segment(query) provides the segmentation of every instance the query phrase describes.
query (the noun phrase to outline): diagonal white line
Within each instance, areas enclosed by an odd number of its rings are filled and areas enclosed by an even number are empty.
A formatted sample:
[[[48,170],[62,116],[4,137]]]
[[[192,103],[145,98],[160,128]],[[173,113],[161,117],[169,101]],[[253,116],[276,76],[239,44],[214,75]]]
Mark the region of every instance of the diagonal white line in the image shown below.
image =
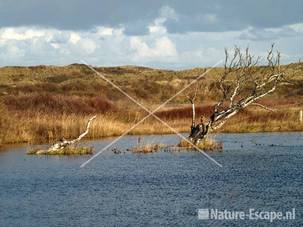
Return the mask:
[[[91,161],[102,153],[107,149],[118,141],[141,123],[146,119],[152,115],[158,120],[162,123],[164,124],[174,132],[180,137],[188,142],[194,146],[197,150],[203,154],[217,165],[221,167],[223,166],[220,164],[203,151],[193,144],[185,137],[158,117],[158,116],[154,115],[155,112],[164,106],[182,92],[200,79],[221,62],[223,61],[221,60],[214,65],[210,68],[200,75],[190,83],[174,95],[156,108],[152,111],[152,112],[132,97],[124,91],[118,86],[108,79],[102,74],[89,65],[84,61],[82,59],[82,63],[84,64],[102,78],[118,90],[136,104],[149,113],[149,114],[142,119],[125,132],[120,136],[113,141],[82,164],[80,167],[84,167],[85,166]]]

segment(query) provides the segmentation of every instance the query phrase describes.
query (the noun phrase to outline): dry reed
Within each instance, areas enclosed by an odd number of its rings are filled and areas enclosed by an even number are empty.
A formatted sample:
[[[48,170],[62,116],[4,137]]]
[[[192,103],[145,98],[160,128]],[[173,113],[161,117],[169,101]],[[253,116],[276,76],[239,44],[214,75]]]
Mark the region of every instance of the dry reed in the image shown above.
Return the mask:
[[[190,143],[186,140],[181,140],[178,145],[178,147],[179,147],[190,149],[194,149],[195,151],[196,147],[197,147],[202,150],[207,151],[222,151],[223,147],[223,144],[220,142],[215,141],[214,139],[208,138],[204,138],[204,139],[199,142],[199,143],[194,146],[192,145],[194,144]]]

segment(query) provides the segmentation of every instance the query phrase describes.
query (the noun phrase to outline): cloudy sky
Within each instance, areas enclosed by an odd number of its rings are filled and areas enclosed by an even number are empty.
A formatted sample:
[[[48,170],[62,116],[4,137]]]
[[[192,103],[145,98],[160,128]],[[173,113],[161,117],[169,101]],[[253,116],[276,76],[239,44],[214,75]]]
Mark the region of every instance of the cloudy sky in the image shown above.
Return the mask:
[[[177,69],[213,65],[223,57],[224,48],[231,48],[235,45],[242,47],[249,46],[255,55],[263,55],[273,42],[282,53],[282,63],[297,61],[303,57],[303,1],[299,0],[207,0],[170,0],[66,0],[0,0],[0,65],[27,65],[50,64],[62,65],[84,61],[90,64],[103,66],[122,65],[140,65],[163,68],[172,68]]]

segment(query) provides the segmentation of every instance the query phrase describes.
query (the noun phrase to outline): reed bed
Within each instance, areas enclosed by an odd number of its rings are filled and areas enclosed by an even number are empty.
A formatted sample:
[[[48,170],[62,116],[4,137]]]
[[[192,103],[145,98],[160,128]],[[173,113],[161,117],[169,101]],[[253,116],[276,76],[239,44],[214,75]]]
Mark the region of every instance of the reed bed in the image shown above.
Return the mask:
[[[57,141],[62,138],[69,139],[77,137],[85,128],[86,122],[93,114],[57,114],[42,112],[23,111],[13,112],[0,108],[0,144],[19,143],[30,143],[34,144],[43,143],[51,143]],[[248,109],[229,120],[220,132],[262,132],[285,131],[303,131],[303,124],[299,122],[298,114],[300,109],[291,109],[293,110],[284,109],[271,113],[261,110]],[[136,116],[130,113],[124,116],[120,113],[98,113],[96,119],[93,123],[90,131],[86,138],[89,139],[95,139],[114,136],[119,136],[130,128],[138,121],[146,115],[139,111]],[[157,120],[151,117],[143,122],[127,134],[131,135],[154,134],[168,134],[174,132]],[[170,116],[167,118],[162,116],[162,119],[179,132],[188,132],[191,120],[190,117],[173,118]],[[174,113],[176,110],[172,110]]]

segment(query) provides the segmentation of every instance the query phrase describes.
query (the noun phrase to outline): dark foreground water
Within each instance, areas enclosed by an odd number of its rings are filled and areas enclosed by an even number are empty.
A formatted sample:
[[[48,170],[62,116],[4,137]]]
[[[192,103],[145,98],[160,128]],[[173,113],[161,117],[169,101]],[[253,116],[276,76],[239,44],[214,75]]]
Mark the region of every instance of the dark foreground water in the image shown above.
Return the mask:
[[[201,154],[196,152],[176,153],[161,152],[147,155],[138,155],[127,153],[118,155],[109,150],[98,157],[81,170],[80,165],[90,157],[79,157],[29,156],[25,154],[27,148],[14,148],[0,153],[0,226],[148,226],[170,225],[175,226],[260,226],[264,225],[283,226],[303,226],[302,214],[303,202],[303,133],[261,133],[259,134],[222,134],[215,138],[224,142],[224,153],[211,153],[212,157],[224,166],[218,167]],[[247,211],[251,208],[261,211],[290,211],[296,209],[295,220],[273,221],[239,220],[235,221],[227,220],[198,220],[197,210],[201,208],[210,208],[233,211]],[[144,140],[170,144],[176,144],[179,139],[173,135],[166,136],[146,136]],[[136,136],[123,138],[116,146],[122,150],[130,147],[138,141]],[[112,140],[108,139],[100,141],[91,142],[98,151]]]

